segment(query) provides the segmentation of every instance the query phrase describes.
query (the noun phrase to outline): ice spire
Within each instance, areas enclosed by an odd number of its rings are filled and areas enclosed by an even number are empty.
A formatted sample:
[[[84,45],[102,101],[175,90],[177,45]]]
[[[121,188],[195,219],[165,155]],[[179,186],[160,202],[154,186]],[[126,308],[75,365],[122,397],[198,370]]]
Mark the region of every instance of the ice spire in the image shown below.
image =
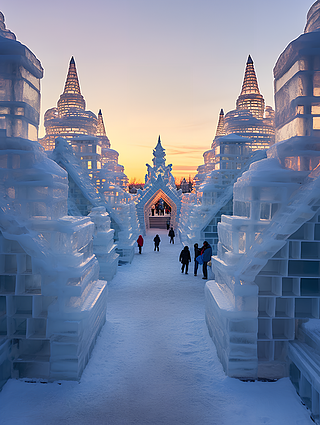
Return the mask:
[[[80,86],[79,82],[74,58],[73,59],[73,55],[70,61],[69,68],[67,76],[63,93],[60,97],[58,104],[58,112],[60,117],[64,116],[68,113],[70,109],[78,108],[84,110],[86,106],[85,101],[81,93]]]
[[[110,148],[110,142],[106,134],[105,126],[104,123],[101,109],[100,109],[98,114],[98,118],[96,135],[99,139],[102,144],[102,148]]]
[[[103,118],[101,109],[100,108],[98,115],[97,131],[96,134],[98,136],[106,136],[106,133]]]
[[[80,86],[77,74],[74,57],[72,56],[71,60],[70,61],[68,73],[67,78],[65,84],[64,93],[65,93],[81,94]]]
[[[165,158],[166,154],[165,153],[165,149],[162,147],[161,142],[160,135],[159,135],[157,144],[153,152],[154,157],[153,160],[154,167],[158,168],[160,165],[165,166]]]
[[[252,114],[254,116],[258,118],[263,118],[264,110],[264,100],[259,90],[257,79],[252,59],[249,54],[247,62],[244,79],[240,96],[238,98],[236,104],[236,109],[245,110],[249,110]]]
[[[225,124],[224,116],[224,112],[222,108],[219,115],[219,119],[216,131],[215,138],[218,137],[226,135],[225,130],[224,124]]]

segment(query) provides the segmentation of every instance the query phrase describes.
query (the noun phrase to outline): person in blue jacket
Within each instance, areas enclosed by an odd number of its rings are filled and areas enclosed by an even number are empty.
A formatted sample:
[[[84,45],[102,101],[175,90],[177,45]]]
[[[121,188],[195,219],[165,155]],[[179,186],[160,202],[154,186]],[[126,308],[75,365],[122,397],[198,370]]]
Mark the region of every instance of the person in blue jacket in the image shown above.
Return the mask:
[[[206,279],[207,281],[207,264],[211,259],[212,253],[212,249],[210,245],[207,241],[204,241],[201,249],[201,253],[203,261],[203,278],[201,279]]]

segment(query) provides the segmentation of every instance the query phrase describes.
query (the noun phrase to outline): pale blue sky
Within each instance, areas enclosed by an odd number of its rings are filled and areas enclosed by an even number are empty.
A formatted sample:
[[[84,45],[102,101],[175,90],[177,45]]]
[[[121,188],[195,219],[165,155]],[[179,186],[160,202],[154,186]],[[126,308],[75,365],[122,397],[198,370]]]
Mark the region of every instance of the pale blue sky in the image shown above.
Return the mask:
[[[87,108],[95,113],[101,108],[112,148],[120,153],[119,162],[123,165],[128,176],[142,179],[146,171],[145,162],[151,163],[152,151],[160,134],[167,156],[167,163],[174,163],[173,171],[176,176],[194,174],[195,167],[203,162],[202,153],[209,148],[215,133],[219,111],[223,108],[227,112],[235,107],[235,102],[240,92],[246,61],[249,53],[253,58],[261,92],[267,103],[273,106],[273,67],[278,57],[287,44],[302,33],[305,25],[307,12],[312,4],[312,0],[124,0],[97,0],[93,2],[70,0],[47,2],[40,0],[2,0],[0,10],[4,13],[7,27],[16,34],[18,40],[27,45],[41,61],[46,73],[42,82],[42,116],[48,108],[55,106],[63,88],[70,58],[75,57],[81,88],[87,103]]]

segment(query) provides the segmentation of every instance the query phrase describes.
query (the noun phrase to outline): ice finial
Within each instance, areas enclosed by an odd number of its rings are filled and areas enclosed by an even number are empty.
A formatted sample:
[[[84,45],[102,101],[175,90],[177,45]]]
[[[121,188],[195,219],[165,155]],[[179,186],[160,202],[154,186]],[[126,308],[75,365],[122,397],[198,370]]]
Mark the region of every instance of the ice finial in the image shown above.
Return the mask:
[[[97,129],[96,136],[106,136],[106,133],[103,118],[101,109],[100,109],[98,114],[98,118]]]
[[[73,55],[70,61],[69,68],[67,76],[63,93],[60,97],[57,105],[58,107],[58,113],[60,118],[67,115],[71,109],[78,108],[84,110],[86,106],[84,98],[81,94],[80,87],[74,58]]]
[[[253,64],[253,61],[250,54],[248,57],[247,64]]]
[[[16,38],[15,34],[7,29],[6,30],[5,19],[3,14],[0,10],[0,36],[9,39],[16,40]]]
[[[311,7],[308,12],[307,17],[307,22],[304,31],[306,33],[312,32],[318,30],[320,30],[320,0],[317,0]]]
[[[254,116],[262,120],[264,113],[264,100],[259,90],[257,79],[254,67],[253,60],[249,54],[247,62],[244,79],[240,96],[238,98],[236,104],[236,109],[241,110],[249,110],[252,114]]]
[[[223,135],[227,134],[225,132],[225,125],[224,112],[222,108],[219,115],[219,118],[216,133],[215,137],[225,136]]]

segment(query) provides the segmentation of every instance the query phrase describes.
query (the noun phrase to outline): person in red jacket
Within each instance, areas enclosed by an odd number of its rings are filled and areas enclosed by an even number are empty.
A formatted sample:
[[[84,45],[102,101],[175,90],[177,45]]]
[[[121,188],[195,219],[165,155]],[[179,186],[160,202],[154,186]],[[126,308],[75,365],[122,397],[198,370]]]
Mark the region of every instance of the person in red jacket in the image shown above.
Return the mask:
[[[139,254],[141,254],[141,252],[144,240],[143,239],[142,235],[139,235],[139,236],[137,240],[139,250]]]

